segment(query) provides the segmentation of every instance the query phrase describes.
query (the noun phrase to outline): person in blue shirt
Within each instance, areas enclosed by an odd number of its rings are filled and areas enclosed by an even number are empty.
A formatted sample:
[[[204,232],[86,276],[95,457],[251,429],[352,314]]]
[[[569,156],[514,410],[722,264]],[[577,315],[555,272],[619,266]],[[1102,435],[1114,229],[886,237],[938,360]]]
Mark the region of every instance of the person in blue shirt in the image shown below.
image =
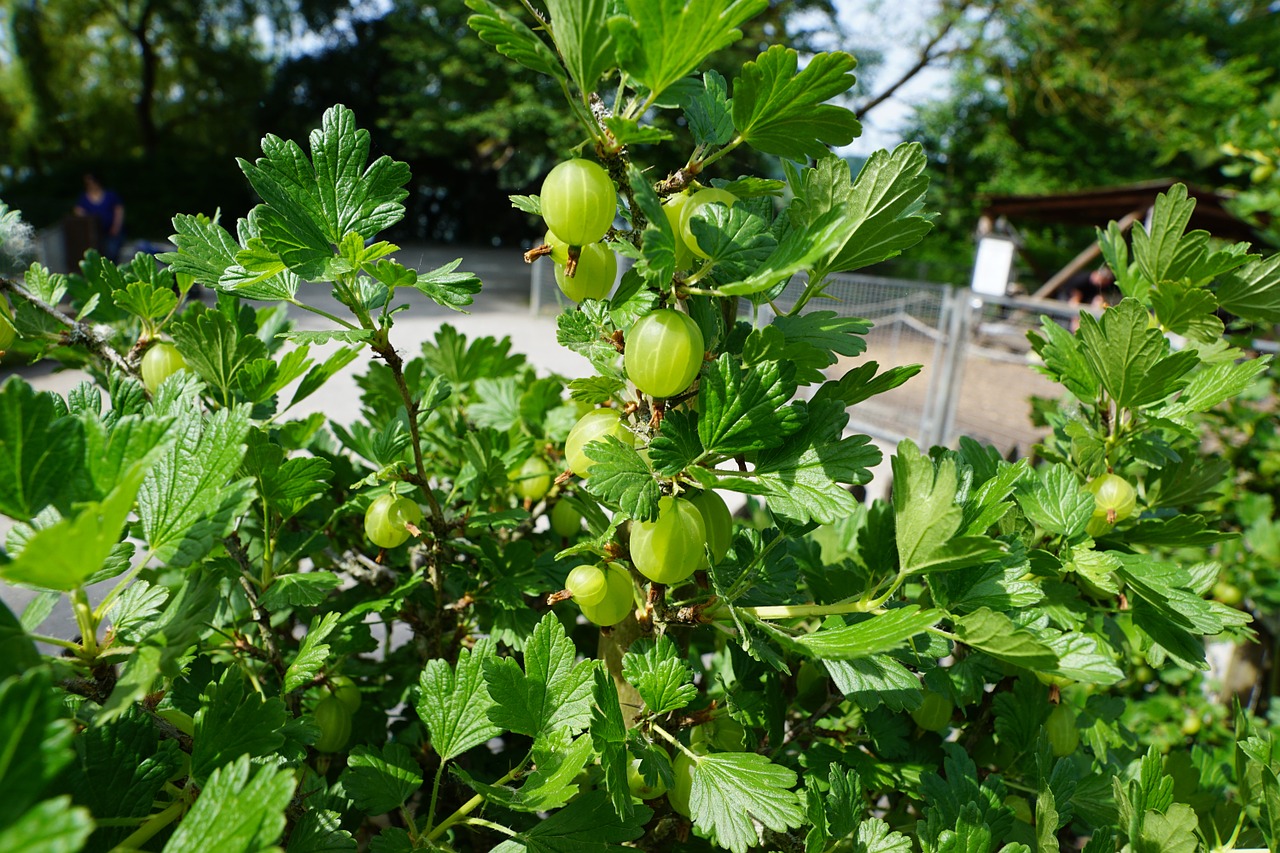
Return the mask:
[[[101,254],[113,263],[117,262],[124,239],[124,205],[119,195],[112,190],[105,189],[93,173],[86,173],[83,178],[85,189],[77,201],[73,212],[78,216],[90,217],[95,220],[97,247]]]

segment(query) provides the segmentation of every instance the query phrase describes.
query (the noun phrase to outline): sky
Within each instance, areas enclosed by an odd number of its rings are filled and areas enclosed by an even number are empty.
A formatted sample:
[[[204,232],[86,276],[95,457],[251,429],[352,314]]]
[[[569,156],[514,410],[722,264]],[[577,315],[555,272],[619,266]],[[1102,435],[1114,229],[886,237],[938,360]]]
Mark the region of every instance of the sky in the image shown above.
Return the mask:
[[[878,91],[905,72],[917,59],[918,34],[938,5],[935,0],[835,0],[843,29],[854,39],[854,43],[843,48],[857,55],[859,43],[873,44],[884,53],[884,62],[871,77],[871,92]],[[948,86],[949,74],[942,68],[927,68],[898,90],[894,97],[880,104],[863,118],[863,135],[841,151],[844,155],[867,156],[880,148],[891,148],[902,141],[902,131],[912,115],[912,105],[937,97],[941,88]]]

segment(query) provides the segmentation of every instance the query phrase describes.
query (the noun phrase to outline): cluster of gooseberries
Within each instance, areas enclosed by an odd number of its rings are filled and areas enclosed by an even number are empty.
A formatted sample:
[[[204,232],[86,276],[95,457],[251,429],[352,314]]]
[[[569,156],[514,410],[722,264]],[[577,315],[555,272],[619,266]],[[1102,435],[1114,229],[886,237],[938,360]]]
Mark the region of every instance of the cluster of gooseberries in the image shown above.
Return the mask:
[[[555,278],[562,291],[575,302],[605,298],[612,289],[617,276],[617,259],[613,251],[601,241],[612,225],[616,211],[616,193],[613,183],[605,169],[594,162],[582,159],[571,159],[555,166],[543,181],[540,198],[542,214],[548,229],[544,242],[551,248],[550,256],[555,263]]]
[[[722,498],[713,491],[702,491],[687,497],[664,497],[660,500],[658,515],[654,521],[636,521],[631,524],[629,548],[632,563],[639,572],[651,581],[668,585],[682,583],[697,570],[719,562],[728,552],[732,529],[731,515]],[[566,580],[566,589],[588,619],[601,626],[611,626],[623,620],[634,607],[635,587],[628,571],[616,562],[597,565],[580,565],[571,570]]]

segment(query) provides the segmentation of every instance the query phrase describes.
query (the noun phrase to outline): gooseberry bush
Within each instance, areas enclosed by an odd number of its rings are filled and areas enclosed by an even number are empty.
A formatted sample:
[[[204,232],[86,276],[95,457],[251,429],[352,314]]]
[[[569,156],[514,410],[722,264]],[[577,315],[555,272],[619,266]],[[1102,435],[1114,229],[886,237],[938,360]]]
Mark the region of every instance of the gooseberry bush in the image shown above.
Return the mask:
[[[548,2],[545,14],[471,0],[478,37],[559,85],[584,135],[535,195],[512,201],[543,220],[529,261],[550,265],[575,305],[558,318],[558,342],[591,363],[589,377],[539,376],[505,339],[468,339],[448,325],[411,355],[395,347],[408,287],[456,311],[471,305],[481,283],[454,263],[425,273],[405,266],[379,234],[402,219],[408,168],[385,155],[369,162],[370,138],[345,107],[331,108],[304,148],[270,135],[242,170],[263,201],[231,230],[205,214],[174,218],[176,252],[116,267],[91,254],[73,276],[35,266],[3,284],[23,351],[81,366],[91,378],[63,397],[13,377],[0,388],[0,512],[12,518],[0,578],[36,592],[20,616],[0,607],[0,848],[33,851],[653,850],[908,851],[1191,851],[1273,847],[1280,838],[1280,744],[1252,706],[1226,709],[1213,742],[1145,737],[1143,668],[1184,686],[1206,667],[1205,637],[1248,641],[1248,615],[1206,595],[1219,578],[1213,550],[1231,535],[1200,507],[1231,472],[1200,452],[1196,417],[1249,388],[1267,364],[1228,344],[1218,312],[1270,323],[1280,309],[1280,262],[1185,231],[1192,203],[1180,188],[1160,200],[1149,227],[1100,235],[1125,299],[1069,332],[1048,321],[1032,336],[1040,370],[1064,388],[1034,465],[963,439],[955,449],[897,445],[888,499],[859,501],[883,451],[848,428],[850,407],[911,379],[918,367],[832,366],[865,353],[866,321],[810,306],[840,274],[908,250],[929,231],[923,151],[913,143],[873,155],[856,175],[828,149],[851,141],[859,124],[836,100],[853,85],[853,57],[768,48],[729,81],[702,66],[766,0]],[[358,371],[359,411],[296,412],[343,368]],[[724,156],[743,147],[773,161],[783,178],[723,174]],[[76,633],[53,634],[47,618],[65,596]]]

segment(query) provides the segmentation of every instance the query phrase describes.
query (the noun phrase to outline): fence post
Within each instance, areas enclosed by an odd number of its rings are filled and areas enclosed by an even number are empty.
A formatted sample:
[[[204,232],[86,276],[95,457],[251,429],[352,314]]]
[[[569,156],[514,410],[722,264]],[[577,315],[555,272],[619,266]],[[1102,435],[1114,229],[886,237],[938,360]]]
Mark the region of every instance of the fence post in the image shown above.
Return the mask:
[[[925,403],[925,424],[921,439],[925,447],[947,444],[954,426],[959,397],[959,386],[962,381],[962,369],[967,347],[970,289],[948,287],[943,291],[942,308],[939,326],[942,339],[935,365],[936,370]]]

